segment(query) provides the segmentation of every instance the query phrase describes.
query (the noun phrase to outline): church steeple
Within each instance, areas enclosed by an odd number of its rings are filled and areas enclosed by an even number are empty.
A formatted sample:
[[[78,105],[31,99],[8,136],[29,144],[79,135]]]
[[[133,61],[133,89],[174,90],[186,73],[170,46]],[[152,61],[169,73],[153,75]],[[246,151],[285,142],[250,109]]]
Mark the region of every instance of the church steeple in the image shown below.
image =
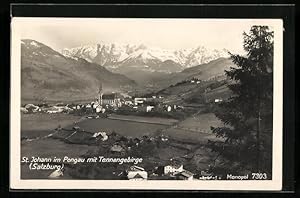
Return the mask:
[[[102,100],[103,92],[102,88],[102,84],[101,82],[99,87],[98,94],[98,101],[101,106],[102,104]]]

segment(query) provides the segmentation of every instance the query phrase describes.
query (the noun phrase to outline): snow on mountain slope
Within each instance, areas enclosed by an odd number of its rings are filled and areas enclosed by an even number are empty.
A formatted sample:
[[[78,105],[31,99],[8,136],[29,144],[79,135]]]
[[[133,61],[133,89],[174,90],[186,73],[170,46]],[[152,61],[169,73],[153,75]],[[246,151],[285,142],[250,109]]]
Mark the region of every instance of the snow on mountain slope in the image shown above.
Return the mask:
[[[148,47],[142,44],[142,45],[121,44],[115,43],[98,43],[100,44],[82,46],[74,48],[62,50],[62,54],[69,57],[78,57],[83,58],[91,62],[94,62],[109,69],[117,69],[127,67],[134,67],[143,69],[147,68],[151,71],[157,71],[158,67],[161,72],[177,72],[189,67],[192,67],[201,64],[207,63],[218,58],[223,57],[228,57],[228,52],[224,49],[221,50],[211,49],[201,46],[194,48],[175,50],[164,49],[152,47]],[[166,66],[166,64],[161,64],[167,61],[172,61],[172,65],[177,65],[173,68],[168,65],[165,70],[162,67],[162,65]]]

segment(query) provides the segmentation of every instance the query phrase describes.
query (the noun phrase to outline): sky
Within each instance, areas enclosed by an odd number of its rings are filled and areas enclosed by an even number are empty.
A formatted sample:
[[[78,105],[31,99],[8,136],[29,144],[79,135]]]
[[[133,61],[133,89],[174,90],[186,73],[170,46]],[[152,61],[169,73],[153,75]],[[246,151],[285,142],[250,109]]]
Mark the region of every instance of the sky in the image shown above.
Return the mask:
[[[226,49],[234,53],[243,53],[243,32],[249,32],[252,25],[266,24],[266,20],[249,20],[242,19],[238,20],[222,19],[143,19],[136,19],[88,18],[22,18],[21,23],[17,23],[22,39],[33,39],[49,46],[60,53],[62,49],[75,47],[102,42],[109,43],[142,44],[151,47],[157,47],[167,49],[178,49],[191,48],[199,46],[203,46],[214,49]]]

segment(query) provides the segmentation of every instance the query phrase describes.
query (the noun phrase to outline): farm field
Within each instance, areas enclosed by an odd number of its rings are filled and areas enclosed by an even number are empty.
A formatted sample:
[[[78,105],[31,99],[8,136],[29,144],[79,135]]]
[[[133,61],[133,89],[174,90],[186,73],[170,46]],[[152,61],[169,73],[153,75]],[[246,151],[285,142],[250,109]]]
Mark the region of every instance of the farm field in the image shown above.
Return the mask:
[[[206,93],[206,100],[210,102],[211,102],[215,101],[213,100],[219,98],[226,99],[231,97],[232,95],[232,93],[226,85],[224,85],[222,86],[217,88],[210,91]]]
[[[91,132],[105,131],[106,132],[113,132],[113,131],[119,134],[124,136],[137,137],[141,137],[144,135],[151,135],[156,134],[157,129],[158,130],[167,128],[168,126],[160,124],[156,124],[144,123],[130,121],[124,120],[119,120],[103,118],[99,118],[97,119],[87,119],[80,122],[76,125],[78,126],[86,131]]]
[[[203,144],[207,143],[208,140],[215,140],[217,139],[215,135],[214,134],[210,134],[198,132],[191,131],[183,129],[177,128],[170,128],[166,130],[165,130],[162,134],[169,136],[170,138],[178,140],[184,142],[196,143]]]
[[[154,117],[132,116],[134,115],[124,115],[112,114],[108,117],[111,119],[130,121],[145,123],[157,124],[168,125],[172,125],[177,122],[179,121],[175,119],[164,118]]]
[[[193,131],[197,131],[207,133],[211,133],[211,126],[217,127],[222,125],[222,122],[212,113],[206,113],[204,114],[198,114],[190,117],[186,119],[178,124],[178,127],[181,128],[189,129]]]
[[[217,127],[222,125],[222,122],[219,120],[217,118],[213,113],[203,113],[205,114],[200,114],[194,115],[182,121],[173,127],[171,127],[163,131],[163,134],[175,139],[188,142],[201,143],[205,143],[209,140],[216,140],[215,134],[213,134],[210,128],[212,126]]]
[[[97,146],[78,143],[69,143],[59,139],[54,135],[51,137],[47,136],[60,124],[62,127],[71,129],[74,126],[78,126],[87,132],[93,133],[101,131],[111,132],[114,131],[120,135],[133,138],[137,137],[139,138],[145,135],[150,136],[154,136],[162,134],[169,136],[173,143],[167,143],[162,147],[154,149],[152,154],[149,155],[141,165],[146,168],[152,169],[155,166],[166,164],[172,158],[181,159],[187,168],[194,169],[194,164],[198,164],[201,168],[206,169],[210,161],[211,157],[207,157],[208,151],[200,149],[201,153],[193,156],[191,162],[185,161],[182,157],[192,152],[199,152],[191,151],[192,147],[197,147],[206,144],[208,140],[215,140],[216,136],[209,131],[210,127],[220,124],[213,114],[208,113],[204,114],[198,114],[172,125],[176,120],[170,119],[151,118],[134,116],[116,116],[115,119],[104,118],[92,119],[82,119],[82,117],[65,114],[31,114],[23,115],[22,120],[22,137],[24,138],[21,142],[21,157],[54,157],[63,158],[64,156],[73,157],[79,157],[88,153],[93,153],[98,154],[100,148]],[[21,163],[21,175],[22,179],[40,179],[47,178],[52,171],[38,170],[29,170],[28,164]],[[101,174],[101,179],[112,178],[112,173],[127,168],[122,166],[115,170],[104,168],[97,169],[98,173],[92,177],[94,168],[88,169],[90,175],[82,175],[86,178],[97,178]],[[78,169],[68,168],[62,179],[71,179],[80,176]],[[78,133],[79,136],[74,138],[79,140],[83,138],[81,134],[89,134],[87,133]],[[201,132],[202,128],[206,132]]]
[[[214,114],[210,113],[205,113],[192,116],[180,122],[174,127],[169,126],[177,121],[173,119],[157,118],[152,118],[133,116],[113,115],[113,119],[104,118],[92,119],[83,119],[79,116],[64,114],[26,114],[22,115],[21,124],[22,122],[22,137],[32,138],[44,136],[48,134],[59,125],[63,127],[70,128],[77,122],[76,126],[78,126],[82,129],[88,132],[92,132],[92,133],[101,131],[112,132],[114,131],[121,135],[133,137],[141,137],[144,135],[156,135],[164,131],[163,133],[177,139],[187,139],[199,141],[215,136],[211,132],[210,126],[221,126],[222,122],[216,118]]]
[[[31,130],[29,131],[44,130],[52,130],[58,127],[58,125],[61,125],[62,127],[67,126],[79,120],[82,117],[69,114],[52,114],[40,113],[37,113],[33,114],[21,114],[21,130],[24,131]]]

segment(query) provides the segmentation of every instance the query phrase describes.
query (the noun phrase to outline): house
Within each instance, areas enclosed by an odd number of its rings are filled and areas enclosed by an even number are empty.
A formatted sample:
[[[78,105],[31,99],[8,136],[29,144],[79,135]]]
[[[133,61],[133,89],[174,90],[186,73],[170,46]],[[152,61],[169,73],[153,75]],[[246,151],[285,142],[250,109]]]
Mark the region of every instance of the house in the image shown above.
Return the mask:
[[[123,147],[117,144],[116,144],[112,146],[110,150],[111,152],[115,152],[120,153],[124,152],[124,151]]]
[[[146,100],[146,98],[134,98],[134,104],[136,105],[143,104]]]
[[[91,104],[87,104],[86,107],[87,108],[92,108],[92,105]]]
[[[177,179],[184,180],[193,180],[193,178],[194,174],[189,171],[185,170],[184,170],[181,172],[176,174]]]
[[[185,169],[183,169],[183,165],[168,165],[164,167],[164,174],[172,174],[181,172]]]
[[[171,106],[167,106],[167,112],[169,112],[173,109],[172,108]]]
[[[58,169],[54,171],[47,177],[50,178],[58,178],[63,176],[63,170],[59,169]]]
[[[26,109],[27,108],[21,107],[21,112],[24,113],[28,113],[28,110]]]
[[[46,112],[50,114],[55,113],[59,113],[63,112],[64,108],[56,106],[54,106],[49,108],[48,108]]]
[[[147,106],[146,108],[146,112],[148,112],[153,111],[151,110],[155,107],[153,106]]]
[[[94,133],[92,137],[97,138],[99,136],[101,136],[101,140],[104,141],[106,141],[108,138],[107,134],[105,133],[107,132],[96,132],[98,133]]]
[[[127,178],[130,180],[139,181],[143,180],[147,180],[148,176],[148,174],[144,169],[144,168],[136,166],[131,166],[129,170],[128,169]]]
[[[102,109],[102,105],[101,107],[100,105],[96,107],[96,113],[100,113]]]
[[[39,109],[39,107],[35,105],[31,104],[27,104],[25,107],[26,110],[30,112],[37,112]]]
[[[128,106],[133,105],[133,102],[131,100],[127,100],[123,103]]]
[[[106,109],[101,106],[99,104],[95,109],[96,113],[105,113],[106,110],[104,110]]]
[[[76,107],[76,109],[80,110],[78,109],[80,109],[85,105],[78,104]]]
[[[214,102],[217,103],[222,102],[222,99],[215,99]]]
[[[165,142],[168,141],[168,137],[162,135],[161,137],[161,141]]]

